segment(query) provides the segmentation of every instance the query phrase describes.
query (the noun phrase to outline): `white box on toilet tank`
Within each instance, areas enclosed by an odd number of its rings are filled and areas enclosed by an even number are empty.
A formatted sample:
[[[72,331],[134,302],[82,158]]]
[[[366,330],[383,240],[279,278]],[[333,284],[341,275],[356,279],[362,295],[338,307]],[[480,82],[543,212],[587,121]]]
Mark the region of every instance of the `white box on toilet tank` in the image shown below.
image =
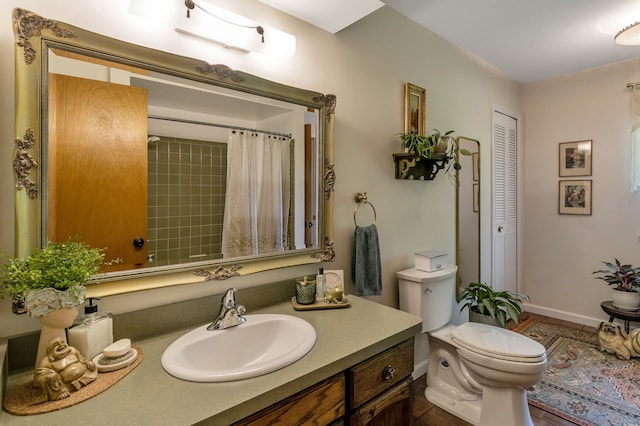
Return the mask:
[[[414,261],[415,269],[426,272],[432,272],[440,270],[445,268],[448,266],[447,261],[447,254],[443,252],[436,250],[423,250],[425,251],[416,252],[415,254]]]

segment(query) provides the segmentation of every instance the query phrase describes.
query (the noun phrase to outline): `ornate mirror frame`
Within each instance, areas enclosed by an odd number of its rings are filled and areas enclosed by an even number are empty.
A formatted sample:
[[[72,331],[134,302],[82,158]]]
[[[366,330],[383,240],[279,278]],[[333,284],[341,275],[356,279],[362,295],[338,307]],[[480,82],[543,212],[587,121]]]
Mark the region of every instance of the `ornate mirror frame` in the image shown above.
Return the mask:
[[[23,9],[15,8],[12,14],[15,43],[15,75],[16,97],[15,139],[16,149],[13,162],[16,183],[15,196],[15,256],[25,257],[38,250],[46,241],[43,230],[41,190],[46,172],[43,137],[46,133],[47,107],[46,97],[47,73],[47,50],[57,48],[83,55],[189,79],[243,92],[320,109],[319,133],[321,142],[320,154],[324,161],[323,176],[318,176],[323,186],[318,191],[321,230],[318,234],[322,247],[250,259],[241,258],[242,264],[216,261],[201,267],[179,267],[150,271],[130,270],[128,274],[101,277],[101,283],[89,287],[88,292],[93,297],[168,286],[229,278],[284,267],[334,260],[333,236],[334,168],[333,134],[336,97],[280,84],[218,64],[212,65],[202,61],[128,43],[43,17]]]
[[[461,165],[462,169],[456,171],[456,180],[458,184],[456,188],[456,263],[458,267],[456,282],[456,294],[465,289],[470,282],[479,282],[481,278],[481,261],[480,257],[481,247],[481,235],[480,228],[482,211],[480,207],[480,183],[483,178],[480,169],[480,141],[464,136],[456,137],[456,143],[459,149],[465,149],[472,152],[472,156],[456,154]]]

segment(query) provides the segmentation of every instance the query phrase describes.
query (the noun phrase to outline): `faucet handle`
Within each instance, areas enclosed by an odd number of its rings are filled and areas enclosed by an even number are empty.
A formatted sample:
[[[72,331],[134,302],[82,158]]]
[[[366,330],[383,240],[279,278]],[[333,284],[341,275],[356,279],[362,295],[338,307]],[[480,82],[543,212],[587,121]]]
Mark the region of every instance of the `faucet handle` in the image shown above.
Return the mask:
[[[237,288],[229,288],[226,292],[222,298],[221,303],[222,306],[227,309],[231,309],[235,307],[236,306],[235,297],[235,292],[237,292]]]
[[[236,310],[239,316],[241,316],[245,314],[246,312],[246,307],[245,309],[244,305],[237,305]]]

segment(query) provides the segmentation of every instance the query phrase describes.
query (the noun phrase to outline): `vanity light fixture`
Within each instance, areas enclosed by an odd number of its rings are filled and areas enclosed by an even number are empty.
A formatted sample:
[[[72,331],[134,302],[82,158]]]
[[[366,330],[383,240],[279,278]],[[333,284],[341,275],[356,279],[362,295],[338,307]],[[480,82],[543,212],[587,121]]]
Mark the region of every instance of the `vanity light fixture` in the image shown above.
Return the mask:
[[[203,0],[131,0],[129,9],[130,13],[167,25],[179,33],[184,34],[214,43],[224,47],[246,53],[252,52],[280,59],[289,59],[296,51],[296,38],[292,35],[272,27],[258,23],[248,18],[212,4]]]
[[[640,20],[626,27],[621,30],[615,35],[614,39],[617,44],[624,45],[640,45]]]
[[[242,28],[255,29],[257,33],[261,38],[261,42],[264,43],[264,28],[259,25],[246,25],[234,22],[216,14],[210,11],[198,4],[193,0],[185,0],[184,3],[187,9],[186,13],[186,17],[190,19],[190,11],[197,7],[202,11],[210,16],[215,18],[227,24],[236,26]]]

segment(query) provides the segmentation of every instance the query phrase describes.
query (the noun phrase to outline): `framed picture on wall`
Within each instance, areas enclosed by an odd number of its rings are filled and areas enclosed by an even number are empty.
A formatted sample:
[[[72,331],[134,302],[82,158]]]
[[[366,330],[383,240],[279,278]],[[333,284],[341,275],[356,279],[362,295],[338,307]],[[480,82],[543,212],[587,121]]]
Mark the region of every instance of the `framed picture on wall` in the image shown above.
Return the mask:
[[[425,89],[407,82],[405,85],[405,122],[404,133],[415,133],[423,135],[425,134],[425,122],[426,100],[426,93]]]
[[[592,209],[592,180],[559,180],[559,214],[582,215],[591,215]]]
[[[592,140],[584,140],[582,141],[559,143],[559,177],[584,176],[592,176]]]

